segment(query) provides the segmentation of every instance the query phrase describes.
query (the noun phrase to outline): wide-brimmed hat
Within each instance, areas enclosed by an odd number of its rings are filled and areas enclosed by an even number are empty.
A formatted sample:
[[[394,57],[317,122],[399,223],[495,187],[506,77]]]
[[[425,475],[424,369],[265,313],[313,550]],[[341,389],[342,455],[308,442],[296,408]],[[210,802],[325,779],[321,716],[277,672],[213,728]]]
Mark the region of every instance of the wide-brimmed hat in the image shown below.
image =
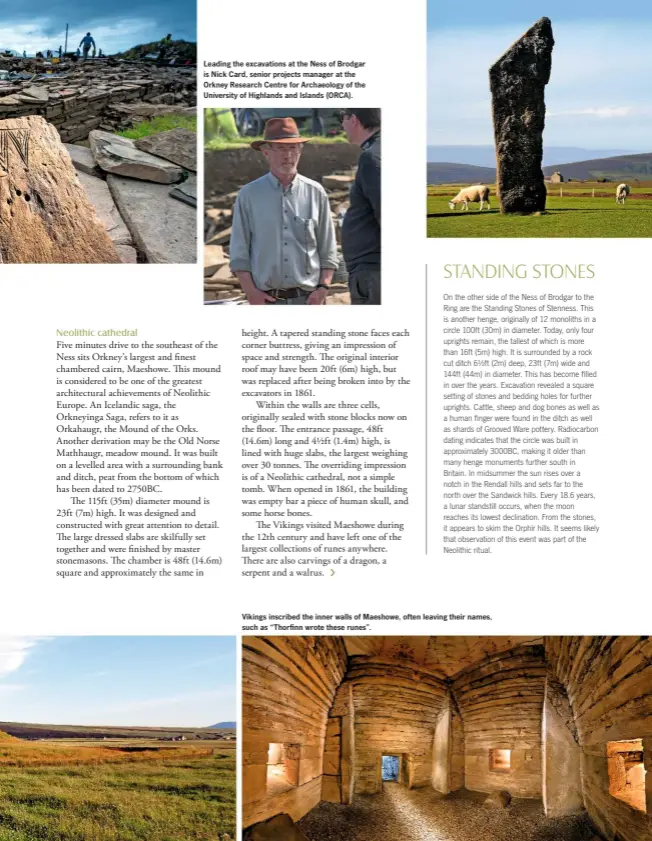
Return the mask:
[[[286,117],[287,118],[271,118],[265,122],[263,141],[251,141],[251,147],[259,150],[264,144],[269,142],[280,143],[306,143],[311,139],[301,137],[296,123],[294,119]]]

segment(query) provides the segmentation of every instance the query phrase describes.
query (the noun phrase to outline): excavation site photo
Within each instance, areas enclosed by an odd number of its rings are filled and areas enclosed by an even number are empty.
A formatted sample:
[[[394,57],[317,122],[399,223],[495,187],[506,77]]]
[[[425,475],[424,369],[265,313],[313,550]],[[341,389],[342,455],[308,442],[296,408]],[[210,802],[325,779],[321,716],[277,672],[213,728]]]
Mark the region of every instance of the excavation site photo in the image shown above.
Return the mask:
[[[196,11],[185,12],[192,41],[163,34],[156,41],[134,44],[129,33],[123,34],[119,50],[110,27],[81,31],[62,22],[61,32],[44,44],[18,30],[13,49],[0,50],[0,263],[196,263]]]
[[[271,636],[243,638],[242,664],[243,698],[243,828],[246,841],[396,841],[644,841],[652,838],[652,640],[648,637],[531,637]]]

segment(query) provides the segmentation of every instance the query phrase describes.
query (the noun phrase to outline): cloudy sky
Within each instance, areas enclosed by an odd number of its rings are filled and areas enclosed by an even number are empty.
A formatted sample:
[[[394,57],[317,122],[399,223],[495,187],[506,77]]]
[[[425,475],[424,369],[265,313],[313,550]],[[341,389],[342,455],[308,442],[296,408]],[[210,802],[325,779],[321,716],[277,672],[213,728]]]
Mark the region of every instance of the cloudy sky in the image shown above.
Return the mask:
[[[650,46],[652,4],[637,0],[618,2],[602,0],[552,0],[523,3],[510,0],[488,3],[484,0],[428,0],[428,145],[493,144],[488,68],[543,14],[551,18],[555,40],[551,80],[546,89],[547,114],[544,141],[547,146],[581,146],[589,149],[612,148],[643,152],[652,152],[652,50]]]
[[[84,725],[199,727],[236,719],[235,666],[236,646],[234,637],[89,637],[47,638],[23,637],[0,637],[0,721]]]
[[[169,31],[174,39],[196,41],[196,5],[194,0],[113,0],[109,3],[100,3],[95,0],[29,0],[29,4],[10,0],[0,0],[0,49],[12,49],[22,53],[25,49],[28,55],[34,55],[36,51],[55,50],[64,45],[66,24],[69,24],[69,49],[76,49],[86,32],[91,31],[97,46],[106,54],[122,51],[136,45],[162,39]]]

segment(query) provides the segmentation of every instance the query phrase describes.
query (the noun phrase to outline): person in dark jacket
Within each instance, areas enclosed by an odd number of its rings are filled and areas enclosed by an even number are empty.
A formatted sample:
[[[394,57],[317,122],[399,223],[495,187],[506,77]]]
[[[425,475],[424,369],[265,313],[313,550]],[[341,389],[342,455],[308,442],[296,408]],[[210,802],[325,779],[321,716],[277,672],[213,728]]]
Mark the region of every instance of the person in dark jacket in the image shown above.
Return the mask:
[[[342,250],[349,277],[349,286],[352,304],[364,304],[377,305],[381,303],[381,168],[380,109],[351,108],[342,112],[341,116],[343,128],[350,142],[360,146],[361,150],[356,176],[350,190],[350,206],[343,219],[341,234]]]

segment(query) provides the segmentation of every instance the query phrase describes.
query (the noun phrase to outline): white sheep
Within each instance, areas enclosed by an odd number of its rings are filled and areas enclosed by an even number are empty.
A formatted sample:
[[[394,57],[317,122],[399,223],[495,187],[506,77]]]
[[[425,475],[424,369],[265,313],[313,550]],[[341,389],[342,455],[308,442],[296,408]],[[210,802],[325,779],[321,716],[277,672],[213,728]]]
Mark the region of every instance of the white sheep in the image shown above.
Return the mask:
[[[465,211],[468,210],[468,206],[469,202],[475,203],[480,202],[480,210],[481,212],[486,201],[487,209],[490,209],[489,196],[490,191],[489,187],[482,185],[475,185],[467,188],[462,188],[456,196],[448,202],[450,210],[455,210],[458,204],[462,204]]]
[[[624,205],[625,200],[630,193],[630,188],[628,184],[622,183],[617,187],[616,198],[616,204],[620,203]]]

